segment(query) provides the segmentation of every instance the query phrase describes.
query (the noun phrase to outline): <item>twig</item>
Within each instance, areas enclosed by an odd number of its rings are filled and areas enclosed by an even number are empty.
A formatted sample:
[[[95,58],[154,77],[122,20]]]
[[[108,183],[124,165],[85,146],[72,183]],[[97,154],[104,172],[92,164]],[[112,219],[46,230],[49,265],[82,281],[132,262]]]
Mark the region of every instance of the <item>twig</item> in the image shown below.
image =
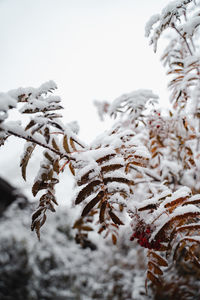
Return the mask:
[[[176,32],[180,35],[183,40],[184,40],[190,54],[192,57],[193,54],[189,45],[187,41],[187,40],[176,27],[174,23],[173,22],[171,26],[173,27],[171,28],[174,28]]]
[[[36,144],[53,152],[58,155],[62,158],[64,157],[68,159],[69,160],[74,160],[75,162],[75,158],[73,158],[66,154],[62,153],[59,151],[55,150],[55,149],[50,147],[50,146],[44,144],[39,141],[38,141],[32,137],[28,136],[24,136],[21,134],[15,132],[9,129],[7,130],[6,130],[8,134],[12,135],[25,140]]]

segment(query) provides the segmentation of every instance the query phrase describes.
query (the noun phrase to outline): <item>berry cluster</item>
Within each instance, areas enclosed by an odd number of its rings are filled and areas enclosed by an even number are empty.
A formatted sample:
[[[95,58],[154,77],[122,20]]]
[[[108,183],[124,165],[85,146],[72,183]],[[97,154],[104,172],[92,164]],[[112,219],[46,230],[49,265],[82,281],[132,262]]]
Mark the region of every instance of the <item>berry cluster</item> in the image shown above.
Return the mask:
[[[149,225],[148,227],[144,228],[140,228],[135,231],[130,238],[130,239],[132,242],[135,238],[139,240],[137,241],[142,247],[150,249],[159,250],[161,246],[161,240],[152,240],[150,243],[149,238],[150,240],[152,230],[151,229]]]

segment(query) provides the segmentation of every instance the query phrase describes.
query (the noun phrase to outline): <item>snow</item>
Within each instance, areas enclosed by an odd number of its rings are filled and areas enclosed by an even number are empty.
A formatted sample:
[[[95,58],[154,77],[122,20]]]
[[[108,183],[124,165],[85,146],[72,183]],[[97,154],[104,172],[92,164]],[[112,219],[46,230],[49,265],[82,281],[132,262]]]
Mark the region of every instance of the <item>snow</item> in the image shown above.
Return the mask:
[[[79,133],[80,127],[77,121],[73,121],[71,122],[66,124],[66,126],[67,126],[71,129],[73,133],[78,134]]]
[[[94,160],[97,161],[99,159],[104,157],[108,155],[115,155],[116,153],[112,147],[101,147],[103,148],[96,149],[92,149],[87,151],[81,152],[77,152],[73,154],[73,157],[77,159],[78,161],[80,160],[88,162],[93,162]]]
[[[94,100],[94,105],[96,106],[99,117],[102,122],[104,120],[104,116],[108,111],[109,107],[109,103],[106,101],[102,101]]]
[[[113,192],[115,193],[123,191],[123,192],[127,193],[127,195],[131,194],[130,193],[130,189],[128,185],[123,183],[115,182],[114,179],[111,183],[107,184],[107,187],[108,193],[113,193]],[[128,197],[129,196],[127,196],[126,200],[128,201],[129,200]],[[113,200],[111,196],[111,201],[114,201],[114,197]]]
[[[121,280],[117,282],[118,288],[123,295],[123,299],[129,299],[132,293],[136,293],[136,287],[138,296],[145,289],[144,284],[145,279],[144,269],[138,264],[136,251],[128,240],[123,238],[127,233],[128,228],[125,228],[118,238],[119,243],[118,247],[114,247],[110,244],[106,244],[102,237],[91,240],[99,247],[95,252],[88,249],[81,249],[80,245],[76,244],[73,238],[75,233],[71,229],[74,217],[66,207],[58,208],[57,214],[50,214],[48,221],[48,226],[42,228],[41,242],[38,242],[34,234],[30,232],[29,226],[30,218],[30,212],[11,209],[7,212],[6,217],[0,222],[1,240],[0,252],[1,272],[2,283],[6,284],[15,279],[12,284],[16,283],[16,276],[14,277],[13,272],[18,275],[20,270],[20,279],[24,278],[27,280],[18,283],[17,290],[19,294],[26,287],[28,291],[27,298],[30,296],[32,300],[41,299],[69,299],[83,299],[92,300],[97,294],[106,299],[115,299],[115,294],[114,289],[116,285],[114,278],[119,275]],[[13,286],[12,289],[6,289],[6,296],[12,294]],[[1,298],[3,299],[2,292],[1,288],[0,293]],[[149,298],[143,295],[142,300]]]
[[[57,86],[54,81],[51,80],[47,82],[42,84],[39,88],[27,87],[29,88],[23,88],[21,87],[17,89],[11,90],[8,93],[9,95],[17,100],[18,100],[18,97],[25,94],[26,95],[32,95],[32,97],[37,97],[42,94],[46,94],[46,93],[55,89],[57,89]]]
[[[158,22],[160,19],[160,14],[156,14],[152,16],[151,17],[147,23],[146,22],[145,31],[145,37],[149,37],[151,31],[154,24]]]
[[[0,122],[5,120],[8,116],[8,110],[11,108],[15,108],[17,104],[17,101],[12,97],[8,94],[6,93],[0,93]]]
[[[185,205],[187,206],[182,206],[178,207],[169,215],[168,215],[167,211],[163,211],[163,209],[161,207],[158,209],[156,211],[153,215],[154,216],[150,216],[150,224],[153,220],[154,221],[153,224],[154,224],[156,229],[153,232],[151,236],[150,241],[154,240],[154,239],[157,234],[164,226],[167,223],[171,220],[178,216],[181,216],[185,214],[192,213],[199,215],[200,215],[200,209],[193,205]]]
[[[179,242],[180,243],[182,241],[187,240],[188,243],[194,243],[194,241],[198,241],[196,242],[200,243],[200,236],[198,235],[194,235],[192,236],[186,236],[180,239]]]
[[[101,103],[96,102],[101,118],[106,113],[118,118],[113,127],[99,136],[89,145],[84,144],[77,135],[79,129],[76,122],[64,124],[57,118],[49,119],[36,113],[35,124],[30,130],[24,131],[21,123],[8,121],[1,124],[1,130],[6,134],[13,133],[27,140],[32,140],[48,148],[52,143],[53,136],[51,136],[48,144],[40,132],[31,132],[41,125],[53,127],[62,130],[54,138],[63,157],[67,158],[66,151],[63,146],[63,136],[67,136],[68,142],[72,138],[76,144],[76,149],[69,145],[75,171],[75,179],[78,183],[75,192],[75,197],[85,188],[86,194],[83,200],[84,205],[96,197],[100,190],[104,192],[111,207],[116,208],[121,219],[118,204],[122,204],[125,209],[122,215],[125,224],[130,220],[124,215],[128,210],[136,228],[140,219],[145,224],[152,225],[153,232],[150,239],[153,240],[164,225],[177,217],[186,214],[200,214],[200,209],[196,206],[188,203],[199,199],[199,195],[191,196],[193,191],[198,191],[198,163],[199,155],[197,150],[198,134],[193,139],[190,135],[195,135],[198,131],[195,120],[189,121],[184,109],[174,117],[163,117],[160,112],[155,110],[149,114],[148,105],[156,103],[158,98],[151,90],[140,90],[124,94],[117,98],[110,104],[105,101]],[[48,94],[57,87],[54,82],[50,81],[37,88],[22,88],[0,95],[0,120],[5,120],[9,106],[16,107],[18,97],[24,94],[26,98],[22,100],[20,112],[22,113],[29,109],[35,111],[60,109],[60,97]],[[169,61],[170,71],[176,71],[177,61],[183,64],[183,77],[176,83],[171,84],[172,90],[178,92],[186,89],[187,97],[192,97],[193,111],[194,115],[199,101],[199,87],[196,83],[199,79],[193,64],[199,65],[199,55],[188,56],[188,49],[181,47],[180,38],[178,42],[172,45],[174,57]],[[77,273],[81,275],[74,281],[77,287],[85,283],[85,274],[91,274],[90,264],[87,259],[95,259],[95,255],[91,257],[88,251],[84,258],[77,261],[73,258],[77,249],[69,247],[71,252],[63,252],[64,239],[60,234],[56,235],[54,227],[49,229],[55,240],[50,242],[45,234],[44,239],[51,248],[47,251],[46,245],[38,246],[42,254],[38,254],[41,260],[46,260],[53,251],[58,257],[58,265],[66,267],[66,261],[70,265],[68,269],[73,275]],[[151,40],[156,50],[157,41],[163,31],[182,18],[185,7],[191,0],[181,0],[172,2],[163,9],[161,15],[154,15],[147,24],[145,30],[145,36],[153,35]],[[113,263],[109,263],[115,250],[108,248],[102,242],[107,257],[97,255],[98,271],[94,274],[98,277],[99,270],[103,270],[101,274],[101,283],[91,279],[89,286],[97,288],[105,286],[104,277],[109,275],[112,281],[115,275],[119,275],[124,271]],[[140,299],[140,286],[143,276],[137,275],[133,277],[124,273],[123,279],[118,282],[127,281],[129,286],[134,282],[137,291],[131,291],[132,296]],[[193,35],[195,27],[200,24],[200,17],[196,15],[193,19],[186,21],[184,25],[177,27],[190,36]],[[157,143],[160,153],[152,162],[150,150],[152,150],[153,142]],[[134,162],[141,163],[146,160],[146,169],[140,166],[128,169],[129,163]],[[191,164],[186,156],[188,147],[195,158],[195,166]],[[126,254],[120,255],[118,247],[116,251],[120,262],[124,261],[126,266],[131,264],[126,259]],[[35,180],[39,179],[44,170],[44,164],[48,161],[45,159],[40,162],[41,167]],[[112,168],[113,164],[121,164],[118,170],[108,171],[106,167],[102,172],[102,167],[108,166]],[[96,186],[87,192],[87,185],[93,180],[98,180]],[[63,197],[69,194],[68,188],[63,186],[59,194]],[[140,253],[134,244],[134,265],[138,259]],[[187,122],[195,126],[187,130],[183,124]],[[152,209],[148,210],[141,210],[146,206],[151,205]],[[113,285],[108,285],[106,292],[112,290]],[[58,273],[54,270],[51,270],[51,277]],[[128,184],[130,180],[136,183],[132,186]],[[82,185],[81,180],[85,175],[86,179]],[[182,203],[175,204],[181,197]],[[124,232],[124,239],[127,239],[127,232]],[[39,276],[39,268],[34,272]],[[94,222],[95,229],[100,225]],[[62,290],[63,296],[68,297],[66,293]],[[30,246],[32,256],[34,247]],[[51,247],[56,239],[56,246]],[[122,179],[125,183],[116,181]],[[187,57],[180,58],[180,54]],[[53,158],[60,158],[55,154]],[[157,27],[151,28],[157,23]],[[174,55],[177,50],[178,56]],[[61,268],[63,273],[66,270]],[[125,252],[126,247],[122,247]],[[193,236],[199,240],[199,237]]]
[[[0,112],[1,110],[3,111],[7,111],[9,108],[14,107],[12,108],[16,107],[17,101],[12,97],[8,95],[10,94],[4,93],[0,93]]]
[[[149,152],[146,147],[140,146],[142,147],[137,147],[139,148],[134,151],[134,156],[138,156],[142,158],[149,159],[151,158],[151,156]]]
[[[109,108],[109,114],[112,115],[117,116],[115,115],[119,112],[123,113],[127,111],[131,114],[131,118],[136,119],[141,113],[145,108],[147,101],[152,100],[153,102],[157,102],[158,96],[156,95],[150,90],[140,89],[142,90],[137,90],[127,94],[124,94],[114,100],[111,104]]]
[[[193,1],[194,0],[176,0],[172,1],[164,7],[162,11],[162,15],[167,16],[165,15],[172,14],[176,14],[179,10],[180,8],[180,10],[184,9],[186,5]]]
[[[200,194],[195,194],[197,195],[194,195],[187,200],[191,202],[192,201],[200,200]]]
[[[156,195],[156,196],[149,199],[144,200],[141,202],[136,203],[137,210],[138,209],[139,209],[146,206],[150,204],[158,204],[159,199],[161,202],[162,200],[162,199],[167,197],[171,197],[172,192],[171,191],[170,189],[166,188],[167,189],[158,195]]]
[[[193,0],[174,0],[176,1],[172,1],[163,8],[161,14],[152,16],[146,26],[145,35],[147,37],[149,37],[151,32],[152,31],[152,35],[150,38],[150,44],[153,44],[154,52],[158,51],[157,50],[157,44],[161,34],[164,31],[168,28],[173,27],[175,23],[175,25],[179,26],[179,22],[182,16],[184,16],[185,8],[186,10],[187,5],[193,2]],[[189,25],[185,28],[190,32],[192,29],[190,28],[195,27],[191,24],[187,24]],[[152,30],[152,26],[156,23],[158,23],[153,30]]]
[[[171,196],[169,200],[167,198],[165,201],[165,205],[170,202],[180,198],[190,197],[191,195],[191,189],[189,187],[183,186],[185,187],[182,187],[178,190],[174,192],[172,196]]]
[[[75,122],[71,122],[64,125],[63,125],[61,121],[59,123],[57,119],[58,124],[60,124],[64,131],[63,133],[69,138],[71,138],[75,141],[81,145],[86,149],[88,148],[88,146],[85,142],[80,139],[76,133],[79,129],[79,127],[76,121]]]
[[[86,161],[86,166],[84,166],[80,169],[78,171],[76,174],[76,178],[78,181],[81,180],[81,177],[89,172],[92,172],[89,175],[89,179],[93,178],[94,177],[99,175],[100,173],[100,168],[96,162],[97,161],[90,161],[90,162],[88,165]]]

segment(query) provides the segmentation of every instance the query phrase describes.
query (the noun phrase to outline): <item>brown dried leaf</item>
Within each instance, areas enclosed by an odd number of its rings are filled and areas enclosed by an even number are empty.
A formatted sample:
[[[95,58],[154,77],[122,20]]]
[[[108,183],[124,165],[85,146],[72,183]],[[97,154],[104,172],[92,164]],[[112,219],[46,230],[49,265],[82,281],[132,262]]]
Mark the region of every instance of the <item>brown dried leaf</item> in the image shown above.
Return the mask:
[[[155,262],[159,264],[159,266],[163,266],[167,267],[168,265],[167,261],[159,255],[153,251],[149,251],[148,254],[149,258],[151,256],[155,261]]]
[[[117,239],[116,235],[112,234],[112,239],[113,245],[116,245],[117,243]]]
[[[54,160],[53,158],[49,153],[45,151],[44,155],[52,164]]]
[[[23,110],[23,113],[31,114],[34,113],[42,112],[44,113],[50,111],[62,109],[64,108],[60,105],[53,105],[48,107],[42,109],[42,110],[37,107],[38,108],[33,109],[29,109]]]
[[[26,169],[29,161],[34,150],[36,146],[36,144],[30,144],[32,145],[28,146],[24,154],[24,155],[21,160],[20,165],[23,179],[26,181]]]
[[[94,188],[98,186],[100,187],[101,181],[99,180],[95,180],[91,182],[79,192],[76,198],[75,203],[76,205],[80,203],[88,196],[94,192]]]
[[[41,182],[40,181],[36,181],[33,186],[32,189],[33,196],[36,196],[37,192],[38,193],[40,186]]]
[[[50,200],[54,202],[54,204],[58,205],[58,204],[56,200],[55,196],[51,195],[51,196]],[[48,194],[47,193],[47,195],[48,195]]]
[[[159,146],[156,146],[152,148],[151,149],[152,154],[153,154],[157,151],[158,147]]]
[[[75,170],[71,162],[69,164],[69,168],[71,172],[73,175],[74,177],[75,175]]]
[[[180,253],[183,249],[184,249],[186,245],[186,241],[184,240],[183,240],[179,242],[176,247],[174,252],[173,259],[175,262],[177,259],[178,253],[178,249]]]
[[[37,212],[33,213],[32,218],[32,222],[34,222],[38,217],[44,209],[44,207],[40,207],[35,211]]]
[[[117,170],[123,167],[123,165],[121,164],[110,164],[112,165],[107,165],[102,167],[101,170],[103,172],[108,172]]]
[[[44,213],[42,220],[40,222],[40,227],[42,227],[46,221],[46,214]]]
[[[152,156],[152,160],[154,158],[159,154],[161,153],[159,152],[155,152]]]
[[[77,151],[77,150],[75,146],[74,140],[70,137],[70,144],[73,150],[73,151]]]
[[[59,161],[60,160],[56,159],[53,164],[53,170],[58,174],[60,169],[59,162]]]
[[[36,195],[40,190],[45,189],[48,187],[48,184],[39,180],[35,182],[32,188],[32,192],[35,197]]]
[[[54,202],[55,205],[59,205],[58,204],[54,195],[55,194],[52,194],[49,190],[48,192],[42,195],[40,199],[40,207],[42,206],[48,209],[49,209],[54,212],[55,210],[53,204]],[[51,203],[52,201],[53,203]]]
[[[83,185],[87,183],[95,177],[91,175],[93,174],[92,173],[94,172],[94,169],[92,169],[90,170],[81,177],[81,179],[76,183],[80,186]]]
[[[37,132],[41,133],[40,129],[44,127],[44,125],[42,124],[38,124],[32,129],[31,134],[33,135]]]
[[[144,164],[144,161],[136,161],[134,160],[129,163],[136,166],[145,167],[146,163],[146,161]]]
[[[87,215],[90,211],[102,198],[104,196],[104,192],[102,191],[100,191],[95,198],[92,199],[85,207],[82,212],[82,215],[81,216],[83,217]]]
[[[148,270],[147,273],[147,278],[154,284],[158,286],[161,286],[161,282],[160,281],[152,272]]]
[[[110,160],[111,159],[117,155],[115,154],[110,154],[105,156],[101,158],[99,158],[96,162],[99,164],[101,164],[105,162]]]
[[[44,136],[47,143],[48,145],[50,138],[50,132],[48,127],[45,127],[44,130]]]
[[[48,209],[52,211],[53,212],[55,212],[55,209],[52,203],[49,201],[48,204]]]
[[[174,224],[178,221],[183,220],[185,222],[190,222],[196,219],[196,217],[200,215],[200,212],[196,211],[198,212],[187,212],[180,215],[178,215],[172,218],[167,222],[163,225],[156,235],[155,237],[156,241],[158,239],[162,239],[163,242],[168,241],[168,238],[166,237],[166,233],[170,227],[173,228],[173,224]]]
[[[108,212],[113,222],[118,225],[124,225],[124,223],[111,211],[113,210],[109,210]]]
[[[178,198],[166,204],[165,205],[164,207],[166,208],[173,207],[173,210],[178,206],[185,202],[188,198],[189,197],[182,197]]]
[[[26,131],[36,124],[34,120],[31,120],[27,125],[25,128],[25,132]]]
[[[53,148],[57,151],[61,151],[60,150],[54,138],[52,140],[52,144]]]
[[[100,210],[99,219],[100,223],[103,223],[104,221],[105,212],[107,204],[107,201],[103,201],[101,205]]]
[[[150,261],[148,263],[148,268],[151,272],[152,270],[154,274],[159,275],[163,275],[163,272],[162,271],[154,262]]]
[[[35,228],[34,228],[36,232],[38,239],[39,241],[40,239],[40,227],[41,229],[40,223],[38,220],[35,224]]]
[[[190,231],[194,231],[192,232],[196,231],[200,231],[200,224],[188,224],[190,225],[185,225],[180,227],[176,229],[177,232]]]
[[[105,177],[107,178],[103,178],[103,181],[105,185],[110,182],[115,182],[124,183],[129,185],[132,184],[132,181],[128,180],[127,178],[119,177]]]
[[[79,218],[78,221],[77,219],[72,228],[75,229],[80,229],[82,226],[83,222],[83,218]]]
[[[101,234],[106,228],[106,226],[101,226],[98,232],[98,234]]]
[[[69,147],[68,144],[67,136],[65,135],[64,134],[63,141],[63,146],[66,152],[69,153],[70,153]]]
[[[93,231],[93,228],[89,226],[85,226],[85,225],[81,227],[81,230],[86,231]]]
[[[28,98],[26,94],[22,94],[18,96],[18,102],[26,102],[26,101]]]
[[[157,205],[155,204],[149,204],[147,205],[142,207],[138,209],[138,211],[142,211],[147,210],[156,209],[157,207]]]

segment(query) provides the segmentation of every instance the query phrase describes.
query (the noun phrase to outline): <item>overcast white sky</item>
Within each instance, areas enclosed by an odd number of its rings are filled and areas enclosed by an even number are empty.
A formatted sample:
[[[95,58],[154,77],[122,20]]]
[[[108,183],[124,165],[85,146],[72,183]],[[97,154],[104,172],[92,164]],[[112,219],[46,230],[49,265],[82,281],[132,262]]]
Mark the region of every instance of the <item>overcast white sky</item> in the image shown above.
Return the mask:
[[[97,117],[92,103],[93,99],[112,100],[124,93],[140,88],[148,88],[159,94],[164,99],[166,86],[165,72],[159,60],[159,54],[154,54],[152,48],[148,44],[148,40],[144,38],[144,26],[150,16],[160,11],[163,6],[170,1],[163,0],[43,0],[0,0],[0,38],[1,42],[0,55],[0,90],[5,91],[22,86],[37,86],[46,81],[53,79],[59,87],[58,94],[62,96],[66,110],[65,115],[67,121],[78,119],[82,129],[80,134],[87,137],[94,136],[95,131],[88,132],[91,128],[91,124],[94,124]],[[95,130],[99,131],[101,125],[95,123]]]
[[[148,46],[148,41],[144,36],[144,28],[146,23],[151,15],[159,12],[169,1],[164,0],[27,0],[0,0],[0,91],[5,91],[23,86],[38,86],[42,83],[51,79],[55,81],[60,89],[56,92],[62,97],[65,108],[65,122],[77,120],[81,127],[80,135],[89,140],[109,125],[103,125],[98,121],[98,117],[92,103],[94,99],[111,101],[122,94],[141,88],[151,89],[161,96],[162,103],[166,98],[166,84],[165,71],[159,60],[160,54],[154,54],[152,47]],[[6,174],[8,178],[12,172],[12,164],[8,165],[4,155],[8,155],[13,160],[15,155],[12,147],[12,153],[8,153],[9,145],[4,150],[0,150],[0,174]]]

